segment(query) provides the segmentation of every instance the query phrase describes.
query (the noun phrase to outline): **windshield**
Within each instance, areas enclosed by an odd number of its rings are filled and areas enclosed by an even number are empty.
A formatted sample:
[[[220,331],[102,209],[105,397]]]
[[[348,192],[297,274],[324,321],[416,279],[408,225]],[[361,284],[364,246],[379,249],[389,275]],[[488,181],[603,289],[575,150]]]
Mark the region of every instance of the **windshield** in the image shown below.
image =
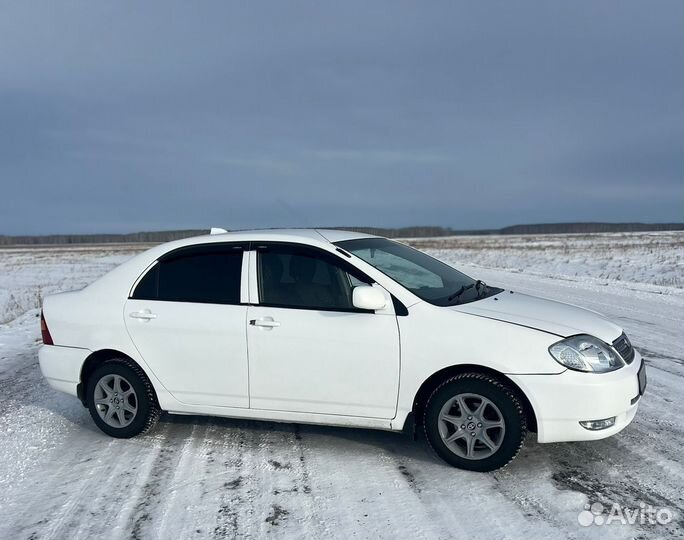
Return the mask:
[[[424,300],[435,305],[444,306],[470,302],[499,293],[502,289],[486,286],[482,281],[477,281],[448,265],[422,252],[402,244],[382,238],[366,238],[337,242],[336,245],[367,262]]]

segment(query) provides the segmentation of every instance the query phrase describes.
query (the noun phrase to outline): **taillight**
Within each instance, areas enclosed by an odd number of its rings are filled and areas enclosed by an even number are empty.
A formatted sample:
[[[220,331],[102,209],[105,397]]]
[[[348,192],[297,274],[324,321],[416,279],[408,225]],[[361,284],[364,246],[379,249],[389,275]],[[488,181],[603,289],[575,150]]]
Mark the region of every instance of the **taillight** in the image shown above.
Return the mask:
[[[44,316],[42,309],[41,314],[40,320],[42,340],[45,345],[54,345],[53,340],[51,336],[47,325]]]

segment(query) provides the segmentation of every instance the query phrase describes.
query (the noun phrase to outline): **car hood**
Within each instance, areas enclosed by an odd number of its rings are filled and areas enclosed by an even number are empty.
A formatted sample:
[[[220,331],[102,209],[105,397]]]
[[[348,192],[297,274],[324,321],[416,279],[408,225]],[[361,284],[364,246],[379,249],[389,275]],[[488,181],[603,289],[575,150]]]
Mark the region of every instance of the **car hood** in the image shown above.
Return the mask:
[[[611,343],[621,335],[622,329],[598,313],[572,305],[509,291],[505,291],[492,297],[461,305],[457,305],[450,308],[457,311],[529,327],[564,337],[580,334],[589,334],[597,337],[607,343]]]

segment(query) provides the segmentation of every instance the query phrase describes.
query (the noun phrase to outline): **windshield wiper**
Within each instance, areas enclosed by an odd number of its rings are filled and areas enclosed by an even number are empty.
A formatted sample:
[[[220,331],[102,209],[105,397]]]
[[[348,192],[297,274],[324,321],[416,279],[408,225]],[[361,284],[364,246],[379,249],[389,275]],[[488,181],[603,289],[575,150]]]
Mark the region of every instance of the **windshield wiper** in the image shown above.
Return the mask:
[[[457,299],[465,292],[470,289],[476,288],[477,292],[477,298],[480,299],[480,294],[481,288],[486,292],[487,287],[485,283],[481,280],[477,280],[477,281],[471,284],[462,286],[454,293],[447,298],[447,302],[451,302],[452,300]]]

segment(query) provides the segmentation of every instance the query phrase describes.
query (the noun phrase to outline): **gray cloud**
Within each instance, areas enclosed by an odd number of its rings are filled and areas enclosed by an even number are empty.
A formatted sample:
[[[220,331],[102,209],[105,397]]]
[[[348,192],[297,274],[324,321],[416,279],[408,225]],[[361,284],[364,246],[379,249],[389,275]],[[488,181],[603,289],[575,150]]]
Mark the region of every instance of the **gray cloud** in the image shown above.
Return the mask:
[[[224,225],[229,227],[352,224],[387,225],[434,224],[461,227],[490,227],[522,222],[594,220],[627,221],[675,221],[684,218],[684,6],[681,2],[583,2],[567,4],[525,1],[512,4],[430,3],[231,3],[4,4],[0,12],[0,234],[120,231]]]

